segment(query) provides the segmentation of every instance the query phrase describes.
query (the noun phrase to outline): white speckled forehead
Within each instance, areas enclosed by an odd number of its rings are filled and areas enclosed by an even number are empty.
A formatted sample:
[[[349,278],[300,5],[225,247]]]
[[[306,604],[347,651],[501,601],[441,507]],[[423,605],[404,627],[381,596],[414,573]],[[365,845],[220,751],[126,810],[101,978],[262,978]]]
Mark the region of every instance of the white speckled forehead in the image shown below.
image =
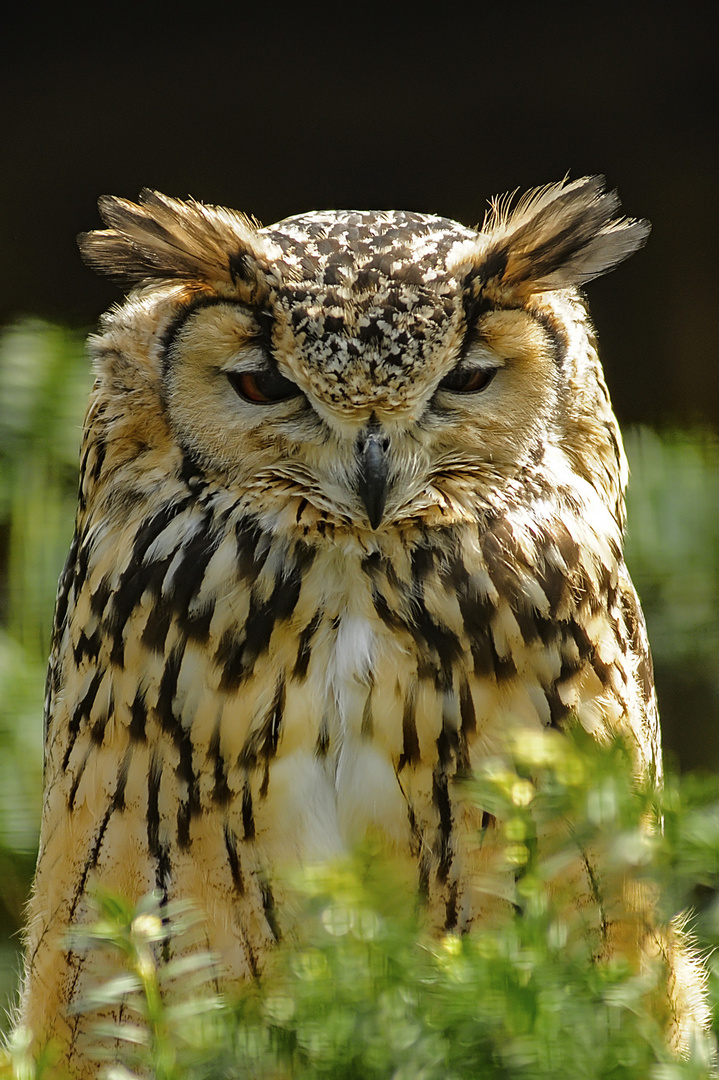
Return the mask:
[[[393,211],[320,211],[290,218],[260,231],[282,254],[273,267],[279,281],[274,303],[285,313],[313,388],[337,404],[371,405],[413,394],[406,380],[420,367],[434,367],[440,341],[448,345],[462,317],[462,287],[453,269],[459,252],[478,239],[475,232],[447,218]]]
[[[345,267],[369,267],[390,276],[422,260],[429,278],[444,271],[455,243],[476,239],[477,233],[452,220],[437,216],[401,211],[316,211],[285,219],[260,231],[260,235],[266,236],[282,250],[285,262],[301,272],[305,280],[312,280],[331,265],[341,274]]]

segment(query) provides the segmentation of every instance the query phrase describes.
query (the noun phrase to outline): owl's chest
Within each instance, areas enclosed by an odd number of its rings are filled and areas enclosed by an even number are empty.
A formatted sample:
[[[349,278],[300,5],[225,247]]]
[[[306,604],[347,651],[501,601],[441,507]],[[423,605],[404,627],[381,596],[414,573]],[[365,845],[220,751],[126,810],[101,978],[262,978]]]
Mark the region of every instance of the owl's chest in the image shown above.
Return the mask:
[[[372,707],[378,684],[400,676],[406,659],[402,647],[375,611],[368,581],[355,560],[336,556],[322,560],[315,574],[317,593],[310,606],[317,605],[313,618],[315,627],[305,671],[294,665],[287,686],[288,698],[294,693],[312,702],[311,712],[318,724],[318,749],[320,754],[338,763],[350,742],[373,743],[376,732]]]
[[[397,695],[401,696],[411,667],[416,666],[405,636],[377,611],[375,586],[357,558],[342,552],[331,551],[316,560],[300,594],[296,617],[286,632],[297,639],[299,664],[289,656],[287,694],[309,695],[315,716],[321,717],[323,731],[319,734],[328,754],[336,756],[348,740],[355,738],[371,743],[376,738],[378,725],[384,732],[392,724],[390,702]],[[306,656],[300,657],[303,642],[307,643]],[[378,709],[380,692],[384,708]]]
[[[294,618],[278,629],[277,647],[269,650],[266,661],[257,665],[250,681],[275,685],[278,678],[282,680],[282,715],[278,718],[275,754],[269,768],[268,815],[274,802],[284,822],[290,821],[303,838],[295,844],[308,855],[346,846],[374,827],[399,840],[407,829],[407,805],[397,780],[397,764],[402,754],[402,717],[413,665],[404,644],[383,621],[373,606],[371,585],[357,560],[336,556],[317,561],[300,594]],[[262,712],[256,712],[253,727],[264,722]]]

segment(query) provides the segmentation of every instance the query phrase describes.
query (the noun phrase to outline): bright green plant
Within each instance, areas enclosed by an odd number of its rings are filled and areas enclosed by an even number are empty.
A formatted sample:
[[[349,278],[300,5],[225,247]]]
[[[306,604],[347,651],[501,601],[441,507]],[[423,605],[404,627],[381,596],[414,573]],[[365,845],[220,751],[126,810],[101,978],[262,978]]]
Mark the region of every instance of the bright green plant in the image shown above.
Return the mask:
[[[504,862],[517,878],[514,901],[502,925],[436,940],[427,934],[406,883],[397,880],[392,863],[368,846],[351,860],[308,868],[291,882],[301,915],[270,959],[266,972],[234,1000],[222,1001],[214,985],[215,959],[198,948],[202,930],[184,908],[165,908],[152,897],[135,909],[114,897],[98,897],[98,921],[74,946],[109,950],[114,975],[82,1004],[90,1022],[95,1008],[123,1005],[124,1025],[97,1023],[98,1060],[105,1080],[128,1080],[148,1075],[161,1080],[277,1080],[290,1077],[299,1080],[566,1080],[704,1080],[711,1075],[711,1040],[698,1040],[688,1058],[677,1062],[667,1049],[665,1031],[667,970],[658,958],[638,968],[627,956],[600,963],[593,956],[592,926],[598,912],[577,908],[571,889],[562,889],[562,872],[576,857],[577,844],[600,851],[608,888],[619,891],[626,878],[661,886],[660,924],[665,923],[694,895],[698,884],[715,890],[719,880],[719,786],[671,783],[666,798],[636,784],[629,756],[618,741],[602,748],[580,731],[571,737],[537,733],[516,738],[509,757],[489,762],[472,786],[474,796],[504,821]],[[719,908],[714,900],[704,914],[704,929],[716,939]],[[28,1074],[28,1080],[55,1080],[51,1066]],[[166,940],[180,946],[178,959],[163,961]],[[662,815],[669,822],[664,836],[656,826]]]

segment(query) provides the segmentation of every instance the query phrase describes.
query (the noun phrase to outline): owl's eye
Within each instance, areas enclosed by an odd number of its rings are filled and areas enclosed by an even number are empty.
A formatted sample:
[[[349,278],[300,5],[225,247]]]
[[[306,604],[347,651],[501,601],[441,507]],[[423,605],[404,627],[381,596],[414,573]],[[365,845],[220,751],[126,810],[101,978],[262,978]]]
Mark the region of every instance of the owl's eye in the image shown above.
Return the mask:
[[[254,403],[266,404],[285,400],[302,394],[299,387],[293,382],[275,371],[267,370],[258,370],[254,371],[228,372],[227,376],[230,383],[237,394],[245,400]]]
[[[496,374],[497,368],[466,368],[461,366],[456,368],[441,380],[438,385],[440,389],[463,394],[475,393],[486,389]]]

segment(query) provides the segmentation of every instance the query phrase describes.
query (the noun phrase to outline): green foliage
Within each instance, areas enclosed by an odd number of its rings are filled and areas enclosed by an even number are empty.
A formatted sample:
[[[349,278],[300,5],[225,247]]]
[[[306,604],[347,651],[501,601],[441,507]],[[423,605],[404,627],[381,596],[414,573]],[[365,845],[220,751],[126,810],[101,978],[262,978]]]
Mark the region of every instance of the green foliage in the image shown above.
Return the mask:
[[[619,742],[601,748],[580,731],[572,738],[552,733],[517,736],[507,758],[490,761],[472,786],[472,797],[493,808],[503,822],[503,864],[516,874],[516,893],[505,922],[437,940],[426,933],[406,883],[396,881],[392,863],[369,845],[352,860],[308,868],[291,882],[302,915],[272,956],[266,972],[234,1000],[222,1001],[215,988],[215,960],[201,949],[201,927],[185,906],[164,908],[151,896],[134,910],[116,897],[98,896],[98,922],[74,942],[76,948],[104,948],[123,960],[124,969],[86,998],[82,1011],[123,1005],[124,1025],[99,1021],[95,1030],[105,1080],[128,1080],[147,1075],[163,1080],[462,1080],[479,1077],[485,1080],[699,1080],[711,1075],[711,1044],[698,1040],[689,1059],[678,1061],[667,1050],[665,1033],[667,972],[660,958],[649,960],[640,968],[626,955],[602,963],[593,956],[598,910],[578,908],[565,873],[586,845],[599,852],[609,891],[617,901],[627,880],[663,886],[663,919],[674,916],[700,882],[715,889],[719,881],[719,829],[702,830],[702,821],[719,822],[719,788],[672,782],[666,799],[636,785],[629,756]],[[52,1065],[25,1073],[29,1080],[56,1080]],[[655,826],[662,815],[670,822],[664,838]],[[175,959],[163,961],[167,940],[172,940]],[[23,1062],[22,1043],[14,1059]],[[713,911],[714,941],[719,927]]]
[[[714,677],[719,675],[719,619],[716,614],[719,591],[719,444],[714,434],[705,431],[656,433],[646,427],[632,430],[625,438],[632,471],[628,494],[628,523],[627,552],[635,578],[641,579],[643,605],[652,611],[654,652],[663,657],[671,650],[679,661],[706,664]]]
[[[0,571],[3,601],[2,623],[31,658],[44,666],[48,648],[52,610],[57,580],[72,534],[77,491],[77,465],[82,422],[92,378],[81,336],[57,327],[28,322],[6,330],[0,338],[0,518],[7,561]]]
[[[627,495],[628,525],[625,556],[644,608],[654,660],[665,746],[683,769],[719,769],[719,607],[719,440],[714,432],[700,429],[659,433],[640,427],[624,434],[632,474]]]
[[[13,993],[18,962],[18,936],[35,856],[41,800],[42,742],[42,705],[56,583],[70,542],[76,503],[78,450],[83,416],[92,379],[81,336],[47,324],[28,322],[6,329],[0,337],[0,1023],[3,1003]]]
[[[44,324],[29,323],[6,330],[0,338],[0,594],[0,862],[18,853],[33,855],[36,845],[41,783],[42,731],[40,719],[55,591],[72,532],[77,490],[77,459],[82,419],[91,378],[80,337]],[[4,884],[0,884],[0,896],[13,913],[20,905],[6,897]]]

